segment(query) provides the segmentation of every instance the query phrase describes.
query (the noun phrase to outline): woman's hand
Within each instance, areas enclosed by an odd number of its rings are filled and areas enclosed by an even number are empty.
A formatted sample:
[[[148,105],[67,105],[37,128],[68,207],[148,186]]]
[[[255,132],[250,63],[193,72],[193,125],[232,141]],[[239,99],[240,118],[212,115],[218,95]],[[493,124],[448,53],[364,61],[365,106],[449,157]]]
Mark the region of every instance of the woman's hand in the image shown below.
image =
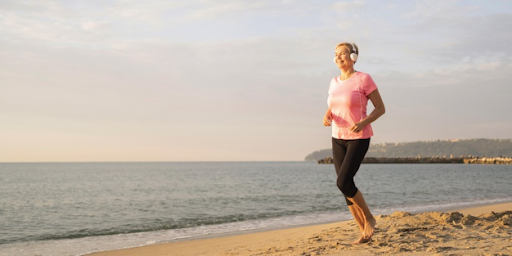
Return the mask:
[[[357,133],[361,132],[366,125],[363,121],[361,121],[357,123],[349,129],[352,132]]]
[[[323,121],[323,125],[326,126],[331,126],[332,120],[332,115],[330,109],[328,109],[324,116]]]

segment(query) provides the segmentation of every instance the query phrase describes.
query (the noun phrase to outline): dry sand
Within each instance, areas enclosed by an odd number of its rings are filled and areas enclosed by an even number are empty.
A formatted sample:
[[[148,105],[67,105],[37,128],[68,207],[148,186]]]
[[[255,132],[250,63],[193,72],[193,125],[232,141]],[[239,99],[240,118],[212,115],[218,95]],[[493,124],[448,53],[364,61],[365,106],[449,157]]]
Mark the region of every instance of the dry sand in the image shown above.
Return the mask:
[[[156,256],[186,256],[209,255],[229,256],[266,255],[399,255],[512,255],[512,203],[507,203],[466,209],[450,212],[428,212],[416,214],[405,212],[396,212],[390,215],[384,215],[376,216],[377,222],[377,229],[372,242],[365,244],[352,245],[351,242],[360,236],[355,221],[347,221],[336,223],[262,232],[225,237],[161,244],[114,251],[95,253],[90,256],[143,256],[147,255]]]

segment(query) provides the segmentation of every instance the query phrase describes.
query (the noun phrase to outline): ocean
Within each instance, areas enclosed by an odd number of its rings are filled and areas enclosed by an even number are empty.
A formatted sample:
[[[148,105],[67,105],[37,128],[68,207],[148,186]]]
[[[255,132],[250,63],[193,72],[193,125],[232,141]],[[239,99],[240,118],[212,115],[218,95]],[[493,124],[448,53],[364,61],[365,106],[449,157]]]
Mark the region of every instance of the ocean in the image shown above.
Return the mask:
[[[344,200],[335,183],[334,165],[324,165],[308,162],[150,162],[144,163],[0,163],[0,255],[17,256],[52,255],[59,256],[82,255],[94,252],[153,244],[305,225],[333,222],[351,219]],[[356,177],[356,183],[374,214],[389,214],[395,211],[417,212],[454,209],[479,205],[512,201],[512,165],[416,164],[363,164]]]

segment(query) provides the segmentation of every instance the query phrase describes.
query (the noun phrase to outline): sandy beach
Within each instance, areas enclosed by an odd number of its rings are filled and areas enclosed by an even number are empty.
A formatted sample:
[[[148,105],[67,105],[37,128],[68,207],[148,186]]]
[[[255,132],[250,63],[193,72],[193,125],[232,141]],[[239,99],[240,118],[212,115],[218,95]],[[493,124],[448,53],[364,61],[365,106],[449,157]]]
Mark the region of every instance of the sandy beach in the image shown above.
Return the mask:
[[[244,256],[253,255],[512,255],[512,203],[505,203],[457,210],[448,212],[428,212],[413,214],[406,212],[395,212],[389,215],[377,215],[377,229],[372,241],[366,244],[350,244],[359,236],[358,229],[354,221],[347,221],[327,224],[245,234],[231,236],[153,245],[127,249],[94,253],[89,256],[125,256],[146,255],[159,256],[240,255]]]

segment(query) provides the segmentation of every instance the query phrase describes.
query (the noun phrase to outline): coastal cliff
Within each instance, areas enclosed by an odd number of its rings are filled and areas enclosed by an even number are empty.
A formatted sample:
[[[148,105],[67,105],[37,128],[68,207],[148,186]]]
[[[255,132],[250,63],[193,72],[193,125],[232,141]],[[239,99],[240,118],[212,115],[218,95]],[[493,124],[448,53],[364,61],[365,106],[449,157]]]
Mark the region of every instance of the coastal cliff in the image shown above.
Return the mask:
[[[512,158],[512,139],[466,139],[462,140],[456,139],[450,140],[422,141],[413,142],[372,144],[366,155],[368,162],[370,158],[379,158],[374,161],[392,161],[388,159],[397,159],[392,162],[404,161],[407,162],[419,162],[423,161],[430,162],[436,162],[441,160],[451,162],[455,160],[464,162],[460,159],[481,159],[479,160],[471,160],[471,162],[487,163],[490,161],[501,162],[500,158]],[[332,157],[332,149],[328,148],[311,153],[305,157],[305,161],[317,161],[328,157]],[[497,158],[491,160],[488,158]]]

